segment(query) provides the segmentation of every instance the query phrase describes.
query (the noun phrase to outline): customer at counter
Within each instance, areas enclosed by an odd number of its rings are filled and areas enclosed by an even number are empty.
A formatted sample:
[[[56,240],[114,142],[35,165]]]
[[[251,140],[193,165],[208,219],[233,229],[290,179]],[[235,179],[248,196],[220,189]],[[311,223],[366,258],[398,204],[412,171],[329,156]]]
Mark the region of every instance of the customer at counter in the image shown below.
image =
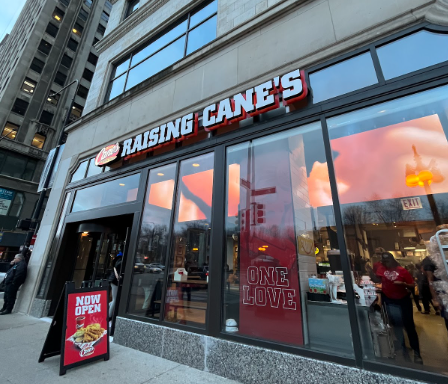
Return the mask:
[[[418,335],[416,331],[413,316],[413,309],[410,290],[415,288],[414,279],[411,274],[396,261],[390,252],[383,252],[381,255],[381,262],[375,263],[372,269],[369,265],[367,268],[373,281],[382,283],[382,302],[385,307],[396,337],[401,346],[405,360],[410,361],[409,355],[405,343],[403,328],[405,329],[408,336],[411,347],[414,351],[414,363],[423,364],[420,351]]]

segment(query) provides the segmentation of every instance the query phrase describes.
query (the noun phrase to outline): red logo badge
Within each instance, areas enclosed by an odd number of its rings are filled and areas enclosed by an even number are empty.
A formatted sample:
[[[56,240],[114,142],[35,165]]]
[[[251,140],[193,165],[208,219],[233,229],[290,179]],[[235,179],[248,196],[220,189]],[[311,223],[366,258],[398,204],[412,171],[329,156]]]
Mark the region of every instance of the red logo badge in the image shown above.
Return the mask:
[[[121,144],[117,143],[116,144],[110,145],[102,149],[98,154],[95,159],[95,165],[98,166],[102,166],[106,164],[110,163],[116,160],[118,157],[120,150],[120,145]]]

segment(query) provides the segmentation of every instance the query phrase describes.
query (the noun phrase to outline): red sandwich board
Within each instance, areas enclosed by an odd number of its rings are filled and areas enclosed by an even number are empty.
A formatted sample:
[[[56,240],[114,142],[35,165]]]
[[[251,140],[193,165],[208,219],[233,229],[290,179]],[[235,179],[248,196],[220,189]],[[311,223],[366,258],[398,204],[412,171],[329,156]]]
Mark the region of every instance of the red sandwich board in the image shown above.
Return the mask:
[[[92,287],[76,289],[73,282],[67,282],[61,296],[38,362],[42,362],[47,358],[61,354],[59,375],[64,375],[68,369],[101,359],[109,360],[109,332],[108,311],[109,281],[103,280],[100,287]]]

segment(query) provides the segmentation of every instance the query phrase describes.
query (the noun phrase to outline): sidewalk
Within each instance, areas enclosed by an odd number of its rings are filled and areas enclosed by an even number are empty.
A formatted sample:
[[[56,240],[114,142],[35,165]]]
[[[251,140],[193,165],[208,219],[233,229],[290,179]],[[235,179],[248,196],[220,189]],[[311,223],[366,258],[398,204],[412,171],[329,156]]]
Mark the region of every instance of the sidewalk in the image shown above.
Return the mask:
[[[59,376],[59,356],[50,358],[39,364],[38,360],[50,323],[39,319],[19,314],[13,314],[5,316],[0,316],[0,384],[45,384],[62,383],[85,384],[95,383],[120,384],[181,384],[197,383],[224,384],[237,384],[237,382],[195,369],[167,360],[115,344],[111,343],[110,360],[96,362],[68,370],[64,376]]]

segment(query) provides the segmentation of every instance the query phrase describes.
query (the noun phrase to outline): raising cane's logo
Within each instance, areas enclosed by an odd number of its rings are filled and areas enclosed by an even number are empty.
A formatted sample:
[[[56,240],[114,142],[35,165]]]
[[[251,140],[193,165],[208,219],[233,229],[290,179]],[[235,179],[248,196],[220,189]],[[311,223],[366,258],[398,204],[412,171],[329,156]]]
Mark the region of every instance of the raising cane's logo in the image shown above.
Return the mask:
[[[93,354],[95,350],[93,346],[89,346],[81,350],[79,354],[80,354],[80,357],[85,357]]]
[[[102,149],[98,154],[95,159],[95,165],[98,166],[102,166],[106,164],[110,163],[116,160],[118,157],[120,150],[120,145],[121,144],[117,143],[116,144],[110,145]]]

